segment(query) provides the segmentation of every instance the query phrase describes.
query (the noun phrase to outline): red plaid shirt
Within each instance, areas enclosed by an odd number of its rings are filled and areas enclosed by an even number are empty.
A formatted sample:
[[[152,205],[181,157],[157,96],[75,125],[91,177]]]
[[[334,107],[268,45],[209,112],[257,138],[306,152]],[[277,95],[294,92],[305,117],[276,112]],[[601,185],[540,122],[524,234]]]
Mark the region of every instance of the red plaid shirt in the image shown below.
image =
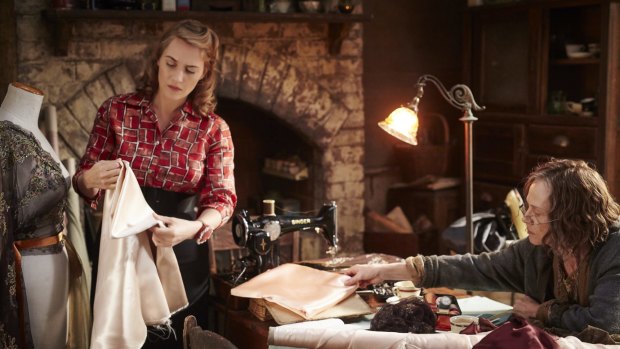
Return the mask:
[[[99,108],[85,153],[81,160],[78,171],[74,177],[74,187],[78,193],[77,179],[85,170],[90,169],[98,160],[111,160],[120,158],[129,162],[140,186],[150,187],[191,194],[200,192],[198,214],[208,207],[218,210],[222,216],[222,225],[231,217],[237,201],[235,190],[233,168],[234,148],[229,128],[225,121],[215,114],[204,115],[194,110],[188,99],[166,129],[161,133],[149,98],[139,93],[111,97]],[[83,196],[94,208],[100,193],[94,199]]]

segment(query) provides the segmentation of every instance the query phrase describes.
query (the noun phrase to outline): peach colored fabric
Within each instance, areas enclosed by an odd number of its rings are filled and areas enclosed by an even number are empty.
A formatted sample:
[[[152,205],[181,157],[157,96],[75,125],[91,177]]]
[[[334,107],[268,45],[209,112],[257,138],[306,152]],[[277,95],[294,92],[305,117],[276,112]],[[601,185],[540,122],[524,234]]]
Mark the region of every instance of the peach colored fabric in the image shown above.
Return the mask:
[[[349,276],[331,272],[323,271],[295,264],[288,263],[267,271],[232,289],[231,294],[238,297],[255,298],[261,298],[278,304],[298,314],[304,318],[308,319],[328,308],[333,306],[348,297],[355,292],[357,286],[345,286],[344,281],[350,278]]]
[[[146,339],[148,325],[159,325],[168,326],[170,315],[186,307],[188,303],[177,261],[172,248],[156,248],[155,258],[151,250],[150,240],[145,231],[122,238],[113,238],[114,230],[132,226],[135,220],[153,212],[144,199],[136,179],[127,162],[123,162],[123,166],[115,190],[107,190],[105,196],[99,258],[99,265],[93,315],[93,328],[90,348],[140,348]]]

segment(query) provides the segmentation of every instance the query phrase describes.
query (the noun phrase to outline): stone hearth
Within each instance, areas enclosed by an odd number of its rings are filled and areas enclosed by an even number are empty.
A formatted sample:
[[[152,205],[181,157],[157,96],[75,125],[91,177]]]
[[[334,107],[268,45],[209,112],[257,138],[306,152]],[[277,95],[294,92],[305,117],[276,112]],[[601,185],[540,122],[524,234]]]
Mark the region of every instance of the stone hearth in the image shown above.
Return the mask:
[[[218,96],[247,103],[273,114],[309,140],[316,149],[319,156],[314,182],[316,203],[334,200],[338,203],[340,235],[345,251],[360,252],[362,248],[364,194],[363,169],[364,132],[363,127],[362,55],[361,24],[355,24],[343,43],[341,52],[335,56],[328,53],[327,24],[289,23],[217,23],[212,26],[220,36],[222,47]],[[67,57],[54,56],[52,42],[47,25],[41,14],[46,5],[45,0],[24,0],[16,3],[18,30],[18,80],[37,87],[46,93],[45,103],[55,105],[58,111],[62,158],[82,156],[97,108],[104,100],[113,95],[134,90],[135,81],[142,71],[141,60],[146,54],[148,45],[154,37],[158,37],[171,23],[149,23],[114,21],[78,22],[75,26]]]

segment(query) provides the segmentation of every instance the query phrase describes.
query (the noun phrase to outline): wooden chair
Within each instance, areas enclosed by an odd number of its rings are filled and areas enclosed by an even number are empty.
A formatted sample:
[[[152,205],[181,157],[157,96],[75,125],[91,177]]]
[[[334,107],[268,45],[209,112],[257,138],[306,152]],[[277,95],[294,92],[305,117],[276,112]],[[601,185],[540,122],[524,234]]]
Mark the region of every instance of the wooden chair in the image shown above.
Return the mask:
[[[217,333],[207,330],[203,330],[197,323],[196,319],[193,315],[189,315],[184,319],[183,341],[184,349],[239,349],[228,340]]]

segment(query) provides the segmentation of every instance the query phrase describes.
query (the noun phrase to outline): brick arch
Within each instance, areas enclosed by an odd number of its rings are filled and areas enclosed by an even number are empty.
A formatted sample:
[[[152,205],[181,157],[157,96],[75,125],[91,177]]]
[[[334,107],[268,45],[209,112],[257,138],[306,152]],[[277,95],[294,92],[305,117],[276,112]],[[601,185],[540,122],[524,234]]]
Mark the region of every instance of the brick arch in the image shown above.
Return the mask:
[[[57,105],[57,110],[59,129],[59,136],[61,140],[61,158],[72,157],[80,158],[84,151],[92,128],[98,107],[106,100],[112,96],[119,94],[135,91],[136,86],[135,81],[126,65],[122,64],[117,64],[103,71],[91,80],[85,83],[76,93],[69,97],[64,102]]]
[[[310,75],[291,65],[286,58],[248,50],[242,46],[232,45],[224,45],[222,49],[222,60],[219,68],[221,73],[220,77],[219,96],[234,99],[238,99],[271,112],[316,143],[319,148],[324,149],[328,148],[344,123],[348,115],[346,108],[341,102],[334,99],[326,88],[322,87],[318,82],[318,78]]]
[[[358,252],[362,250],[360,235],[364,228],[362,213],[364,204],[363,191],[363,127],[359,110],[352,111],[320,84],[317,77],[290,64],[287,58],[258,52],[236,45],[223,45],[219,69],[220,73],[220,83],[217,96],[240,100],[270,112],[306,136],[319,149],[322,156],[317,164],[321,169],[320,174],[314,177],[317,203],[334,200],[339,204],[339,224],[341,241],[346,250]],[[59,134],[61,141],[61,158],[73,157],[80,158],[85,149],[98,107],[110,96],[134,91],[136,86],[132,73],[124,63],[116,63],[82,85],[75,93],[56,105],[59,123]],[[345,123],[352,114],[356,121],[345,128]]]

